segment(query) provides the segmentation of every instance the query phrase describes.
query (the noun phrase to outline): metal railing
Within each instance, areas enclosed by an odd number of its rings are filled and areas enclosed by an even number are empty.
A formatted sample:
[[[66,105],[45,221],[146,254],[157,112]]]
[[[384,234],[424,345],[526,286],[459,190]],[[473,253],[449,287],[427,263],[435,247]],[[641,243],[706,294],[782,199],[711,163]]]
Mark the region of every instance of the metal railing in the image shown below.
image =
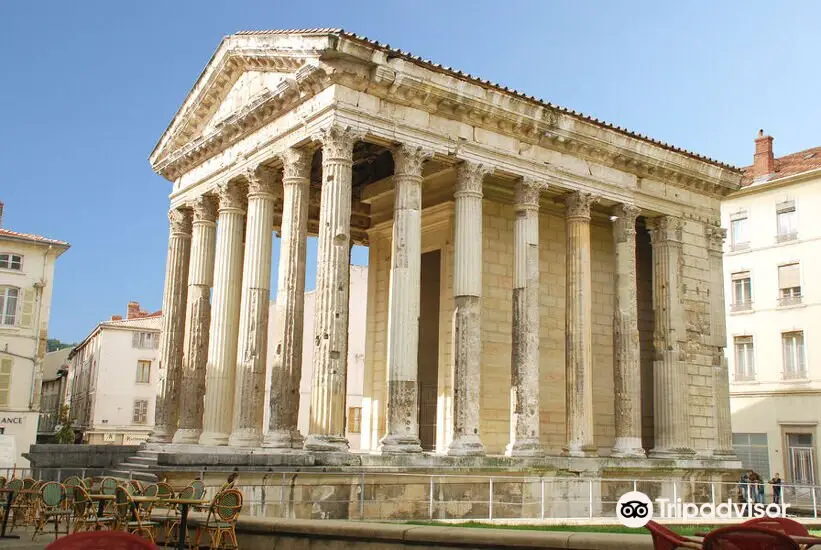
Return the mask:
[[[258,517],[308,519],[343,519],[381,521],[515,520],[532,522],[578,520],[616,521],[616,505],[622,494],[636,490],[647,494],[654,502],[658,499],[716,505],[731,500],[735,503],[746,502],[747,497],[756,498],[750,486],[739,483],[681,480],[500,475],[490,476],[447,474],[307,472],[241,472],[236,486],[244,495],[243,515]],[[781,490],[781,502],[788,504],[788,515],[818,518],[821,487],[813,485],[783,484]],[[71,475],[100,477],[106,473],[103,469],[16,469],[15,477],[61,480]],[[210,470],[172,479],[173,485],[184,485],[198,476],[207,486],[206,496],[212,497],[233,470],[219,471]],[[767,484],[762,498],[765,504],[773,502],[773,486]],[[0,475],[10,478],[11,471],[0,470]]]
[[[799,293],[799,295],[785,296],[778,296],[778,307],[785,307],[794,305],[798,305],[802,303],[802,297]]]
[[[742,302],[737,302],[731,303],[731,312],[735,312],[748,311],[752,310],[753,306],[752,301],[744,301]]]

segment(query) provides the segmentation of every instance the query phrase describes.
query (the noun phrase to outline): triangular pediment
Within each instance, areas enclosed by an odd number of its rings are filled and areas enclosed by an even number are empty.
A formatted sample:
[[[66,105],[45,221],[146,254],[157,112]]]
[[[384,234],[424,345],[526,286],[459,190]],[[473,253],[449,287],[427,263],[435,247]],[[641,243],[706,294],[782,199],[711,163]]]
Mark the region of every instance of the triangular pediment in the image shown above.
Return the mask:
[[[330,40],[332,32],[323,33],[264,35],[234,35],[224,39],[151,154],[150,161],[155,168],[166,158],[188,145],[216,132],[222,123],[246,111],[256,103],[289,88],[296,89],[299,75],[307,73],[319,65],[319,59],[323,53],[331,48]]]

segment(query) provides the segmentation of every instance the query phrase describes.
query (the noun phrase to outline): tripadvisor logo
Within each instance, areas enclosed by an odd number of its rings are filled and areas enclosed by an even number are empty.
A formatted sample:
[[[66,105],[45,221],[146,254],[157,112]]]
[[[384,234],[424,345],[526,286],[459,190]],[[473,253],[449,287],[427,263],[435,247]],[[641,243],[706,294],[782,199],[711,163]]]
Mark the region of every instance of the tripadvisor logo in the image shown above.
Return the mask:
[[[706,519],[736,519],[770,517],[786,517],[789,504],[736,503],[732,499],[716,504],[710,503],[700,504],[683,502],[679,499],[673,500],[662,498],[658,498],[654,500],[658,511],[657,517],[668,519],[674,518],[685,519],[701,518]],[[654,505],[652,500],[645,494],[639,491],[631,491],[621,496],[616,507],[616,515],[620,522],[627,527],[636,528],[645,526],[654,516]]]

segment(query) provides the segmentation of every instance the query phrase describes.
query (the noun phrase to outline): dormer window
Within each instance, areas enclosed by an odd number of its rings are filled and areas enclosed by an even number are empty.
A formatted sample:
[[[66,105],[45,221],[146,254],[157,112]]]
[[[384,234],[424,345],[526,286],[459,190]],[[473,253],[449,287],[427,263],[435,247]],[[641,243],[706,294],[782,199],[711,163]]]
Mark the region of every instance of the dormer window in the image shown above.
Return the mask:
[[[22,263],[23,257],[19,255],[7,253],[0,253],[0,269],[6,269],[18,271],[22,271]]]

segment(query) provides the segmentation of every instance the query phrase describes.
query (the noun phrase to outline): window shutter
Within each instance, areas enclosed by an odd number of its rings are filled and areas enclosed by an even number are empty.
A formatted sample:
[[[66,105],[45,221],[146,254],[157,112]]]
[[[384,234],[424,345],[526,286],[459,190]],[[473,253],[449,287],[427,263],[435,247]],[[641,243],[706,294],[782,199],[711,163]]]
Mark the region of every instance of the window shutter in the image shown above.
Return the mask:
[[[776,209],[777,213],[791,212],[795,211],[795,204],[793,200],[789,200],[777,204]]]
[[[800,287],[799,263],[794,264],[785,265],[779,267],[779,289],[785,289],[789,288]]]
[[[7,407],[9,403],[10,383],[11,379],[12,361],[10,358],[2,358],[0,361],[0,406]]]
[[[35,292],[33,288],[22,289],[22,303],[20,307],[20,317],[19,326],[22,328],[30,328],[33,326],[35,303]]]
[[[748,279],[750,276],[749,271],[743,271],[745,272],[741,272],[733,273],[731,277],[733,281],[738,280]]]
[[[139,333],[135,331],[132,335],[132,347],[135,348],[139,347]]]

